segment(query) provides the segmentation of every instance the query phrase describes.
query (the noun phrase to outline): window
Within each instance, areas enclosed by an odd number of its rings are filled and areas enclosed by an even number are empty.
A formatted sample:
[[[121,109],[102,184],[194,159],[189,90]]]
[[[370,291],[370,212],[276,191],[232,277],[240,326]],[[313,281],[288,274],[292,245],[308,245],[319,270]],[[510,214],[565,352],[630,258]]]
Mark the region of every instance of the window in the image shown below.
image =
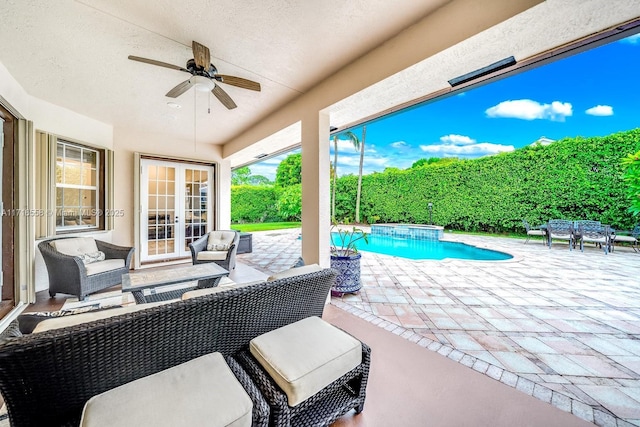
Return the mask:
[[[104,201],[103,167],[104,151],[59,139],[56,145],[56,164],[55,171],[56,205],[55,215],[56,221],[56,232],[65,231],[79,231],[83,229],[104,229],[103,215]]]

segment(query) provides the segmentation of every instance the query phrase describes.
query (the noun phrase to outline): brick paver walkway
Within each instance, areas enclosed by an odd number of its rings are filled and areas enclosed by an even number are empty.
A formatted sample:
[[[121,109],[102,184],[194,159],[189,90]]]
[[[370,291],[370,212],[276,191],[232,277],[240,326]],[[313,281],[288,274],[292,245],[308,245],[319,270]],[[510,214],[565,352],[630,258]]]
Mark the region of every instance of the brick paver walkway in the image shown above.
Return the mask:
[[[584,253],[556,243],[549,249],[536,240],[524,245],[525,240],[448,234],[445,238],[514,254],[514,260],[497,262],[466,261],[462,260],[418,261],[364,251],[361,263],[363,287],[360,293],[332,299],[332,303],[385,329],[461,363],[600,426],[640,426],[640,255],[627,248],[619,248],[607,255],[592,246],[586,248]],[[299,229],[254,233],[253,253],[239,256],[240,261],[265,272],[281,271],[292,265],[300,254]]]

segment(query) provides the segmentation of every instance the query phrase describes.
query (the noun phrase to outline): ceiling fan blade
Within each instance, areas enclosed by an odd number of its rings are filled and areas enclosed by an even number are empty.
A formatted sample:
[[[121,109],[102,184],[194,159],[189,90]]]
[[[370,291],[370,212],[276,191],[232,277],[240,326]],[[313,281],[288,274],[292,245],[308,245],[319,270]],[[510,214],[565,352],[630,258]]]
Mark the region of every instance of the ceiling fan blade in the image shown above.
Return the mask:
[[[153,65],[161,66],[163,67],[181,71],[188,72],[190,72],[188,70],[182,67],[167,63],[160,61],[149,59],[131,55],[130,56],[129,54],[128,59]]]
[[[219,81],[223,83],[242,88],[257,91],[261,91],[261,86],[259,83],[246,79],[233,76],[216,74],[215,78]]]
[[[224,106],[230,110],[236,108],[237,106],[235,103],[227,93],[217,85],[215,85],[215,86],[212,90],[212,92],[216,97]]]
[[[190,79],[179,84],[169,91],[166,95],[167,97],[176,98],[188,90],[193,84]]]
[[[205,46],[195,41],[192,41],[192,49],[194,56],[195,61],[197,66],[202,67],[206,69],[210,66],[210,53],[209,49]]]

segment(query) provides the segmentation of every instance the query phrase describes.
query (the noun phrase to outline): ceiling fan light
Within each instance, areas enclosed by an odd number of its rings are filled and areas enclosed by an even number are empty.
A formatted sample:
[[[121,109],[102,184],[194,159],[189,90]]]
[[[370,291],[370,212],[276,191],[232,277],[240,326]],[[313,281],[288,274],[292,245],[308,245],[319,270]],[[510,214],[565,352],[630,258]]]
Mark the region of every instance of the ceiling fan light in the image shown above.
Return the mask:
[[[215,83],[212,80],[205,77],[196,75],[189,79],[190,83],[194,86],[196,90],[203,92],[209,92],[215,87]]]

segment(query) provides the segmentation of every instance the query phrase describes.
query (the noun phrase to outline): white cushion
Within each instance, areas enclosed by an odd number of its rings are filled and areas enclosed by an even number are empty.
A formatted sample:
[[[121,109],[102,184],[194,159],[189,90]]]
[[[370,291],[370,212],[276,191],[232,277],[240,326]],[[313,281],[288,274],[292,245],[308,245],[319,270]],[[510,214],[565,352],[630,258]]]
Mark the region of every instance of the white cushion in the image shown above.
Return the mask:
[[[125,264],[125,259],[105,259],[107,260],[91,263],[85,265],[86,271],[88,276],[108,271],[115,270],[120,268],[124,268]]]
[[[221,427],[225,426],[242,427],[250,427],[252,423],[252,401],[234,375],[220,353],[212,353],[123,385],[93,397],[84,406],[80,427],[145,427],[204,426]]]
[[[636,242],[637,240],[636,238],[632,236],[622,235],[614,235],[616,236],[611,236],[613,237],[615,242]]]
[[[250,352],[288,396],[288,406],[296,406],[362,363],[362,350],[361,343],[351,336],[317,317],[310,317],[259,336],[250,341]]]
[[[55,329],[66,327],[115,316],[138,311],[152,307],[162,305],[172,301],[161,301],[161,302],[133,305],[122,307],[102,310],[67,316],[50,318],[41,322],[33,329],[32,333],[42,332]]]
[[[202,251],[197,253],[197,260],[203,260],[201,261],[212,260],[225,260],[228,254],[228,251]]]
[[[77,256],[85,254],[98,252],[98,249],[94,239],[90,237],[80,237],[76,238],[60,239],[51,241],[50,243],[54,248],[57,251],[63,254],[73,256]]]
[[[308,274],[321,271],[324,269],[317,264],[312,264],[304,266],[293,268],[277,273],[269,277],[266,281],[273,281],[281,279],[286,278],[292,277],[304,274]]]
[[[235,237],[235,232],[227,231],[223,231],[217,230],[209,233],[209,236],[207,244],[207,250],[209,247],[222,246],[226,246],[227,251],[229,247],[232,244]],[[220,250],[226,250],[224,249],[217,249]]]

